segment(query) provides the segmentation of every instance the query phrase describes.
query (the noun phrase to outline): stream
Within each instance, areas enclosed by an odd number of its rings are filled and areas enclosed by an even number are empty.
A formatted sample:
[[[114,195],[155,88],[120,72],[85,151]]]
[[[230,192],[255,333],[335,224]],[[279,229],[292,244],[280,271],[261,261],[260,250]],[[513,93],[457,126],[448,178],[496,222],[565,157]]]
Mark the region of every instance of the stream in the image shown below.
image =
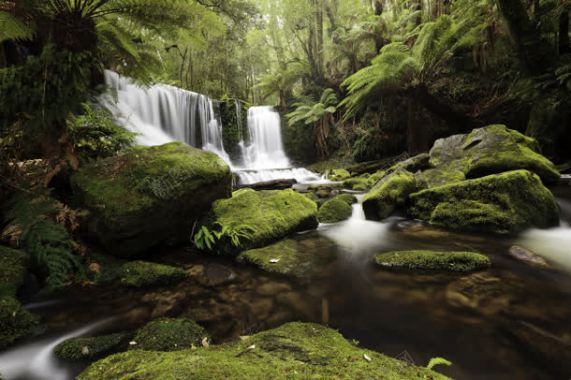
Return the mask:
[[[568,350],[571,338],[571,262],[568,252],[571,245],[571,191],[567,188],[555,189],[562,211],[562,226],[554,229],[529,231],[516,238],[506,238],[449,232],[424,225],[419,222],[396,217],[380,222],[366,221],[360,204],[355,204],[352,218],[339,224],[322,225],[315,231],[299,234],[294,238],[304,240],[312,251],[331,250],[338,258],[309,281],[298,281],[276,276],[220,258],[202,255],[179,249],[161,253],[162,261],[182,265],[189,271],[190,277],[176,287],[145,290],[106,288],[82,288],[66,290],[65,294],[51,298],[31,297],[28,307],[43,317],[47,333],[29,341],[25,341],[0,354],[0,371],[6,379],[61,380],[71,379],[85,368],[88,363],[69,365],[58,361],[53,354],[54,346],[71,337],[131,330],[160,314],[193,318],[207,329],[216,343],[226,342],[295,320],[327,323],[361,345],[418,365],[425,365],[432,357],[444,357],[454,364],[450,367],[438,367],[440,372],[457,379],[566,379],[571,369],[571,362],[560,364],[556,357],[544,358],[544,352],[557,347],[545,347],[544,336],[557,336],[562,348]],[[466,275],[433,274],[409,275],[379,271],[370,264],[373,255],[384,250],[426,249],[477,250],[489,256],[494,264],[490,270]],[[532,268],[506,254],[513,243],[528,248],[548,259],[555,266],[551,271]],[[542,332],[529,340],[529,331]]]

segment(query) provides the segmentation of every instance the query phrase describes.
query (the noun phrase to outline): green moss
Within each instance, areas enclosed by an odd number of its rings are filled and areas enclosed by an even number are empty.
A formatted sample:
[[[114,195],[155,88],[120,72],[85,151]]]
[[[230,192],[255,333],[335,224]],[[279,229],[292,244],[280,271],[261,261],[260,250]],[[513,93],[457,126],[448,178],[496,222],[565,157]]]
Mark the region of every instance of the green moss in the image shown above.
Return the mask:
[[[8,346],[17,340],[29,335],[32,334],[39,324],[38,318],[23,308],[19,301],[14,297],[6,295],[7,296],[0,296],[0,350]]]
[[[416,191],[416,182],[414,176],[410,172],[403,170],[399,170],[388,175],[378,182],[370,192],[366,194],[363,202],[363,206],[367,219],[379,220],[387,217],[399,207],[404,206],[410,194]]]
[[[59,359],[72,362],[97,359],[114,352],[127,340],[130,334],[122,333],[117,333],[108,335],[91,337],[82,337],[69,339],[56,346],[54,353]]]
[[[516,233],[530,227],[536,227],[543,228],[557,225],[559,221],[559,210],[552,193],[544,187],[538,176],[525,170],[519,170],[456,183],[421,191],[410,196],[412,206],[408,209],[412,216],[429,222],[436,225],[458,230],[489,232],[504,234],[509,233]]]
[[[124,264],[121,269],[122,274],[120,280],[121,284],[131,287],[142,288],[140,287],[163,286],[175,284],[181,281],[186,277],[186,273],[183,269],[160,264],[141,261],[132,261]]]
[[[559,179],[560,175],[553,163],[539,153],[539,146],[535,139],[524,135],[503,125],[492,125],[487,127],[473,130],[469,135],[456,135],[436,141],[430,153],[430,164],[439,170],[431,173],[427,178],[428,187],[443,185],[447,175],[452,177],[453,181],[458,179],[460,171],[467,178],[476,178],[503,172],[520,169],[526,169],[539,175],[545,183],[556,183]],[[429,180],[433,177],[437,177],[433,184]]]
[[[243,189],[233,193],[232,198],[216,201],[209,217],[210,224],[233,230],[247,229],[251,232],[248,239],[241,239],[240,247],[231,247],[226,244],[217,244],[215,251],[227,253],[237,253],[237,251],[260,247],[285,237],[291,233],[316,228],[317,224],[317,204],[306,197],[292,190],[268,191],[255,191],[251,189]]]
[[[202,327],[192,320],[185,319],[161,318],[148,323],[137,331],[133,340],[136,344],[131,346],[130,350],[163,351],[163,352],[184,350],[193,346],[200,346],[203,339],[209,336]]]
[[[327,177],[329,180],[336,181],[342,181],[351,177],[351,175],[349,171],[345,169],[333,169],[328,173]]]
[[[491,263],[488,257],[478,253],[468,252],[448,252],[426,251],[400,251],[396,252],[383,253],[376,255],[374,259],[375,263],[383,269],[391,271],[403,272],[426,271],[440,271],[463,272],[468,272],[486,269],[490,267]]]
[[[23,283],[25,278],[28,264],[28,257],[24,252],[8,248],[9,247],[0,246],[0,296],[5,295],[10,295],[14,296]]]
[[[351,205],[358,202],[357,197],[356,199],[355,195],[347,193],[343,193],[335,197],[335,198],[343,201],[350,205]]]
[[[343,187],[347,189],[358,191],[365,191],[371,188],[370,182],[368,177],[360,176],[359,177],[355,177],[347,179],[343,182]]]
[[[347,219],[351,217],[352,211],[351,204],[337,197],[336,197],[325,202],[319,209],[318,215],[318,219],[320,223],[336,223]]]
[[[182,239],[186,238],[194,221],[209,208],[214,200],[230,196],[231,176],[228,166],[215,154],[202,151],[181,143],[171,143],[162,146],[133,148],[119,156],[96,161],[81,168],[72,178],[73,187],[78,199],[93,213],[92,232],[113,254],[128,257],[144,251],[168,239],[176,237]]]
[[[297,240],[287,239],[263,248],[255,249],[246,251],[239,255],[237,259],[240,262],[248,263],[256,266],[265,271],[300,278],[307,278],[312,276],[317,272],[325,265],[333,261],[335,257],[331,250],[327,249],[329,241],[319,237],[315,242],[310,239]],[[318,245],[317,250],[315,245]]]
[[[462,181],[466,179],[466,177],[463,171],[456,168],[454,164],[450,164],[452,165],[448,165],[436,168],[429,169],[425,171],[415,174],[415,179],[416,177],[418,187],[423,189],[427,188],[431,188],[443,185]],[[461,163],[460,161],[457,163]]]
[[[136,378],[140,380],[163,379],[191,379],[195,380],[218,379],[249,380],[323,379],[349,380],[358,379],[366,380],[379,379],[393,380],[435,379],[445,379],[446,377],[430,370],[414,366],[369,350],[359,348],[347,341],[336,331],[319,325],[304,323],[289,323],[278,328],[256,334],[245,340],[221,346],[171,353],[130,352],[113,356],[91,365],[86,371],[79,376],[78,380],[112,379],[123,380]],[[370,361],[364,359],[366,354]]]
[[[314,202],[318,204],[319,206],[319,197],[313,192],[310,192],[306,193],[302,193],[302,195]]]

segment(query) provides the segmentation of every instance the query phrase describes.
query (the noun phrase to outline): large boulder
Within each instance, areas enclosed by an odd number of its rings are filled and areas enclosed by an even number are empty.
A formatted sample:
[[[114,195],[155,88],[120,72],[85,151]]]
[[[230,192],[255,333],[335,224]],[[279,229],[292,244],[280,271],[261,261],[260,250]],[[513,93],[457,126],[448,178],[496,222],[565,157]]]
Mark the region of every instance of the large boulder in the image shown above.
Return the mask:
[[[537,141],[503,125],[491,125],[485,128],[475,129],[470,134],[452,136],[437,140],[430,152],[430,166],[435,169],[421,175],[428,187],[436,186],[468,178],[477,178],[492,174],[521,169],[526,169],[539,175],[545,184],[557,183],[560,175],[553,163],[539,153],[539,146]]]
[[[234,254],[240,251],[265,246],[283,238],[292,233],[316,228],[318,224],[317,219],[317,204],[303,195],[291,190],[259,191],[248,189],[244,189],[234,192],[232,198],[220,200],[215,202],[205,224],[212,231],[219,229],[220,237],[214,244],[211,250],[224,253]],[[232,237],[236,238],[233,244]]]
[[[75,193],[84,206],[91,211],[92,217],[88,230],[113,254],[120,257],[130,257],[142,253],[159,244],[168,241],[177,241],[188,238],[194,222],[209,209],[215,200],[230,196],[232,179],[229,167],[215,154],[203,151],[181,143],[170,143],[165,145],[152,147],[137,147],[129,150],[117,157],[112,157],[89,164],[81,168],[72,178],[72,183]]]
[[[274,379],[278,380],[293,379],[392,379],[396,380],[433,379],[445,379],[446,377],[425,368],[417,367],[350,343],[338,332],[324,326],[308,323],[288,323],[278,328],[259,333],[239,341],[221,346],[191,350],[168,352],[131,351],[109,357],[93,364],[77,378],[81,380],[136,378],[140,380],[163,379],[222,379],[251,380]]]
[[[352,205],[356,199],[355,197],[349,194],[342,194],[331,199],[327,201],[319,208],[318,217],[318,221],[321,223],[335,223],[343,221],[350,218],[352,214]]]
[[[514,234],[531,227],[546,228],[559,224],[558,207],[553,195],[542,183],[538,176],[526,170],[517,170],[496,175],[492,175],[477,179],[462,181],[428,189],[410,195],[411,206],[408,211],[412,216],[435,225],[457,230]]]
[[[399,169],[381,179],[372,189],[369,193],[366,194],[363,203],[363,208],[367,219],[378,220],[386,218],[398,208],[404,206],[407,200],[409,195],[417,190],[415,178],[413,174],[403,169]]]

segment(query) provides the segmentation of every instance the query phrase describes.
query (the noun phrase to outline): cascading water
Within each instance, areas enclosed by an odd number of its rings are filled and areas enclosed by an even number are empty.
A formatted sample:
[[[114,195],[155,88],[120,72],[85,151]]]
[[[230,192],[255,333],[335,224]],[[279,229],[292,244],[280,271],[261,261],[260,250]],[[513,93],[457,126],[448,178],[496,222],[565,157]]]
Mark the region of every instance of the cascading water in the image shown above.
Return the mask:
[[[290,161],[285,152],[281,132],[281,121],[279,113],[272,107],[268,106],[250,107],[247,118],[249,138],[249,145],[243,141],[240,143],[243,160],[243,167],[239,168],[238,173],[240,184],[244,185],[281,179],[294,179],[300,182],[308,182],[321,180],[318,175],[303,168],[292,168]]]
[[[145,88],[138,85],[129,78],[123,77],[112,71],[106,71],[105,76],[107,85],[112,91],[101,98],[101,103],[112,112],[118,123],[127,129],[138,134],[136,141],[139,145],[159,145],[174,141],[180,141],[216,153],[228,163],[230,159],[223,146],[222,133],[222,126],[219,113],[216,113],[214,101],[206,96],[167,85],[155,85]]]

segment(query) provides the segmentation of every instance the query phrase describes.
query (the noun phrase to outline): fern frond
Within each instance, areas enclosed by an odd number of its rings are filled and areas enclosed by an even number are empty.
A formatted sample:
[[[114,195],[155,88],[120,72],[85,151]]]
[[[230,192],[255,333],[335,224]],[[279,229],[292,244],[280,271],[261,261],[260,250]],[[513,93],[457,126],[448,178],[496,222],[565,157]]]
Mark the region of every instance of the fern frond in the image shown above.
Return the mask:
[[[4,11],[0,11],[0,43],[7,40],[28,40],[32,39],[35,33],[35,29],[23,20],[14,16],[9,13]]]

